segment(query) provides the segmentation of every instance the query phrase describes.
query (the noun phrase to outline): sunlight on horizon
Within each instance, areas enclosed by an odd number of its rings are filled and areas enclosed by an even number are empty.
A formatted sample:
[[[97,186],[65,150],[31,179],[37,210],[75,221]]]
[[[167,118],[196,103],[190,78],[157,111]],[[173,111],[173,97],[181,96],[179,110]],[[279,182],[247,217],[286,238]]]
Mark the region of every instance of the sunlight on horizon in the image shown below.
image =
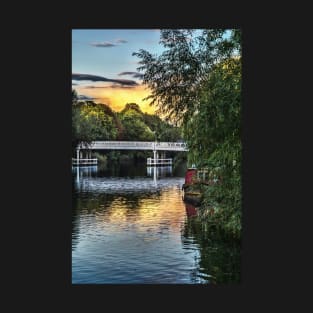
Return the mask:
[[[97,103],[101,103],[109,105],[113,110],[119,112],[124,108],[127,103],[135,103],[139,105],[141,109],[144,113],[154,114],[156,109],[155,107],[149,105],[149,101],[144,101],[142,100],[150,94],[149,89],[142,85],[131,88],[105,87],[107,88],[90,88],[75,86],[72,88],[75,89],[79,95],[82,94],[89,97],[93,98],[93,101]]]

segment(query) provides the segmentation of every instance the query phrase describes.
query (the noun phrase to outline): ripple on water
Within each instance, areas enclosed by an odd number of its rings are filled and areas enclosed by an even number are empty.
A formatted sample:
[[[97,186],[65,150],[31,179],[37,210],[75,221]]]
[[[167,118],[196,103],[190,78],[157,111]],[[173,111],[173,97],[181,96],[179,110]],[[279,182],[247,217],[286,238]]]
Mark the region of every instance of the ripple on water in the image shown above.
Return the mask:
[[[120,177],[94,177],[83,177],[75,184],[74,205],[72,265],[72,283],[92,283],[96,284],[137,283],[151,284],[162,283],[170,284],[175,283],[199,283],[208,282],[212,278],[208,271],[199,266],[200,255],[200,246],[195,237],[185,233],[186,219],[186,210],[182,197],[181,189],[184,179],[180,177],[171,177],[159,179],[155,182],[149,177],[124,178]]]

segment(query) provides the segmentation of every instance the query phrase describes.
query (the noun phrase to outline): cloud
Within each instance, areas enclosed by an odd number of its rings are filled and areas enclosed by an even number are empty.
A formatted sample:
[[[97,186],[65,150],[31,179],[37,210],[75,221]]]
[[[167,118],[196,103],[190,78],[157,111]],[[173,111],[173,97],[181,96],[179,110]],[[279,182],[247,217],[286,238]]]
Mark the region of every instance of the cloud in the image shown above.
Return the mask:
[[[136,72],[122,72],[118,74],[120,76],[125,75],[129,75],[133,77],[133,78],[137,78],[141,79],[143,76],[143,74]]]
[[[93,75],[89,74],[86,74],[72,73],[72,80],[80,81],[84,80],[96,82],[97,81],[111,82],[121,84],[121,85],[134,86],[138,85],[137,82],[133,81],[134,80],[118,79],[110,79],[100,76]]]
[[[85,86],[81,88],[90,89],[100,89],[111,88],[109,89],[114,88],[135,88],[136,86],[123,85],[113,84],[114,85],[102,86]]]
[[[116,38],[115,43],[110,42],[106,41],[102,42],[94,42],[89,44],[95,47],[103,47],[105,48],[117,46],[119,45],[117,44],[126,43],[129,41],[122,39],[117,39]]]
[[[88,100],[92,100],[97,98],[87,96],[85,95],[79,95],[77,96],[78,100],[83,100],[81,101]]]
[[[97,42],[95,43],[91,43],[90,45],[97,47],[112,47],[117,45],[109,42]]]
[[[129,41],[122,39],[116,39],[115,42],[118,43],[126,43]]]

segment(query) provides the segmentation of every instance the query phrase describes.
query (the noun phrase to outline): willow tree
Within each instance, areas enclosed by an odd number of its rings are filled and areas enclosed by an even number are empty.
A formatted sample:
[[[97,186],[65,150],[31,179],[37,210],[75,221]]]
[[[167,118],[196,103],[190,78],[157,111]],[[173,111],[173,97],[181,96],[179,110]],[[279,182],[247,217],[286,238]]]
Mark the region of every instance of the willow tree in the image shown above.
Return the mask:
[[[199,94],[203,81],[206,81],[208,73],[215,64],[230,57],[234,52],[238,52],[239,30],[233,30],[231,38],[226,37],[227,32],[223,29],[205,30],[189,30],[161,30],[160,43],[165,49],[163,53],[158,56],[142,49],[132,54],[140,58],[138,70],[143,72],[143,83],[147,85],[151,91],[151,94],[143,100],[151,100],[149,104],[157,107],[156,113],[161,115],[172,122],[184,125],[198,108],[199,102]]]
[[[205,195],[203,203],[203,207],[208,208],[215,214],[209,219],[219,224],[228,232],[238,238],[240,237],[241,227],[241,117],[241,58],[237,57],[226,60],[216,65],[214,69],[209,73],[207,81],[202,90],[198,112],[194,114],[193,118],[189,120],[185,128],[187,133],[187,142],[191,152],[190,158],[197,161],[202,167],[209,167],[211,176],[220,179],[218,184],[205,188]]]
[[[199,93],[199,102],[197,111],[195,111],[190,119],[185,123],[184,128],[186,140],[191,151],[190,156],[192,162],[196,162],[201,166],[209,166],[212,162],[214,154],[218,150],[226,151],[227,147],[237,146],[240,142],[241,116],[241,57],[235,57],[223,61],[215,65],[207,75],[207,80],[203,82],[202,86]],[[239,158],[234,156],[238,162]],[[225,158],[220,159],[221,163]]]
[[[143,83],[149,87],[151,94],[144,100],[151,100],[150,104],[157,107],[157,113],[182,126],[184,131],[184,137],[187,142],[189,149],[188,157],[190,162],[209,167],[213,174],[219,176],[220,182],[216,188],[212,188],[207,191],[203,206],[207,208],[212,206],[216,211],[221,213],[216,220],[232,233],[238,237],[241,229],[240,220],[241,204],[240,191],[241,181],[240,176],[241,152],[240,129],[241,87],[241,30],[231,30],[215,29],[213,30],[162,30],[160,40],[165,50],[160,56],[154,55],[147,51],[143,50],[132,54],[140,58],[140,66],[138,70],[143,72]]]

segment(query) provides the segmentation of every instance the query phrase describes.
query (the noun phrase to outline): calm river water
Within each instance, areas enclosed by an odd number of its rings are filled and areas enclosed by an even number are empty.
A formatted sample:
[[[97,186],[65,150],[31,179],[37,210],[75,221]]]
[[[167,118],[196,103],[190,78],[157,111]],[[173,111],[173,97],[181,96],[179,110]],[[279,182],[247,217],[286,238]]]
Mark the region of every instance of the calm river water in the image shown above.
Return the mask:
[[[238,283],[240,279],[240,249],[238,245],[225,242],[208,234],[196,215],[197,209],[183,202],[181,188],[184,181],[185,168],[181,168],[173,171],[171,167],[147,168],[144,163],[114,166],[109,169],[101,169],[96,166],[73,168],[72,250],[72,284],[203,284]]]

